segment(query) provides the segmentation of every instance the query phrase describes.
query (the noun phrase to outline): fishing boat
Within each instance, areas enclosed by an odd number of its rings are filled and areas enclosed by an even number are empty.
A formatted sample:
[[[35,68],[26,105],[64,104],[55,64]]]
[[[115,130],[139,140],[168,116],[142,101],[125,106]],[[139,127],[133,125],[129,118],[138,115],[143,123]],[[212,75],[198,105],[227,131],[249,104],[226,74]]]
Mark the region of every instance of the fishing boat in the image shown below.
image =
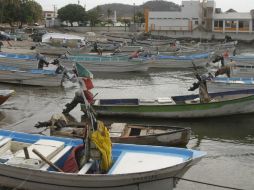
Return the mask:
[[[207,86],[209,90],[209,92],[218,92],[222,91],[239,90],[249,90],[249,92],[252,90],[254,90],[254,78],[250,77],[230,77],[232,78],[224,77],[216,77],[211,80],[207,81]]]
[[[61,62],[67,68],[73,65],[73,63],[77,62],[87,69],[92,72],[121,72],[146,72],[148,69],[148,63],[139,58],[130,60],[124,56],[116,57],[110,57],[102,56],[104,57],[96,56],[71,56],[67,59],[62,59]]]
[[[155,99],[97,99],[93,105],[94,109],[98,115],[115,116],[128,116],[141,117],[164,118],[173,118],[177,119],[184,118],[194,118],[211,117],[226,116],[238,114],[245,114],[254,112],[254,97],[253,93],[249,94],[247,90],[238,90],[234,91],[230,91],[214,93],[208,93],[212,99],[209,103],[200,103],[198,95],[174,96]],[[81,105],[81,109],[85,110],[84,105]]]
[[[35,56],[35,55],[18,54],[12,53],[8,53],[0,52],[0,58],[5,58],[20,59],[24,59],[26,60],[29,59],[27,60],[36,59]]]
[[[82,65],[88,69],[93,72],[111,72],[109,73],[117,72],[121,73],[122,72],[146,72],[148,69],[148,63],[147,63],[142,59],[135,59],[129,60],[127,56],[126,55],[113,57],[115,56],[106,56],[88,55],[86,54],[82,56],[68,56],[62,59],[60,59],[61,65],[68,69],[72,69],[73,67],[73,63],[78,62]],[[0,66],[15,67],[17,67],[21,69],[36,69],[38,66],[38,60],[36,60],[34,56],[28,56],[17,54],[10,54],[12,55],[6,54],[2,55],[2,57],[0,53]]]
[[[193,68],[193,63],[192,65],[193,61],[197,67],[205,67],[207,62],[209,62],[210,57],[210,53],[199,53],[201,54],[183,55],[178,56],[170,55],[163,55],[153,56],[145,62],[148,62],[149,64],[149,68]]]
[[[131,190],[135,189],[144,190],[152,190],[156,189],[165,190],[172,190],[175,181],[173,177],[178,177],[183,175],[187,171],[189,167],[196,163],[206,154],[205,152],[188,149],[169,147],[117,144],[112,144],[112,164],[110,168],[103,173],[95,173],[97,166],[96,157],[91,156],[90,160],[83,165],[79,166],[74,172],[70,171],[66,172],[67,165],[71,159],[76,160],[77,158],[76,154],[81,146],[83,146],[83,140],[43,136],[4,130],[0,130],[0,184],[5,187],[16,188],[31,190],[45,190],[43,189],[54,190],[58,189],[65,190],[89,190],[93,189],[100,190]]]
[[[58,74],[53,70],[40,70],[36,69],[28,70],[22,70],[17,67],[15,67],[0,65],[0,82],[3,83],[9,83],[27,85],[39,86],[43,86],[52,87],[61,86],[63,81],[63,74]]]
[[[61,47],[56,47],[48,45],[41,45],[36,47],[35,49],[37,53],[48,55],[55,55],[57,56],[62,55],[68,51],[69,53],[73,55],[77,55],[86,53],[91,52],[92,48],[90,47],[83,47],[77,48],[71,47],[73,48],[67,47],[69,48]]]
[[[12,95],[13,95],[15,91],[13,90],[0,90],[0,105],[1,105]]]
[[[135,144],[151,145],[166,146],[186,146],[190,138],[191,133],[191,129],[189,128],[176,127],[159,125],[145,125],[137,124],[117,123],[113,123],[107,127],[109,131],[112,142],[116,143]],[[65,128],[60,128],[50,127],[50,135],[56,136],[81,138],[84,137],[84,129],[85,123],[77,123],[70,125]]]
[[[239,63],[247,63],[253,65],[254,63],[254,55],[252,54],[239,54],[241,55],[232,56],[229,58]]]

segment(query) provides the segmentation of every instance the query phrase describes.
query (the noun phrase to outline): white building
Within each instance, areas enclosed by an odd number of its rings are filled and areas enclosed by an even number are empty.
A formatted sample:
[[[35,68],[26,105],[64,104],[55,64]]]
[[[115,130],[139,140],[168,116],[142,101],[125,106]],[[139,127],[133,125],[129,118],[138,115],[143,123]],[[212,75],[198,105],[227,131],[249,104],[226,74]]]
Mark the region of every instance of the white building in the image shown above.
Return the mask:
[[[214,12],[215,2],[213,1],[208,1],[203,3],[199,3],[201,2],[196,0],[194,1],[182,1],[181,11],[171,11],[163,12],[155,11],[157,12],[152,11],[148,13],[148,27],[150,31],[162,30],[175,31],[191,31],[201,25],[206,25],[206,19],[204,18],[210,18],[212,21],[211,16]]]
[[[145,15],[146,19],[146,32],[151,31],[187,31],[191,32],[197,28],[202,28],[203,30],[217,32],[232,32],[236,33],[241,32],[254,32],[254,16],[251,12],[247,13],[242,13],[232,12],[224,13],[216,12],[216,5],[214,0],[202,0],[200,3],[200,0],[191,0],[187,1],[182,1],[181,11],[150,11]]]
[[[254,24],[252,16],[250,12],[248,13],[228,12],[224,13],[222,13],[214,14],[213,21],[213,31],[216,32],[221,32],[226,33],[224,32],[231,33],[252,33],[254,30]]]
[[[48,27],[52,27],[58,25],[59,25],[59,21],[57,19],[56,11],[43,11],[43,15],[45,22],[45,26]]]

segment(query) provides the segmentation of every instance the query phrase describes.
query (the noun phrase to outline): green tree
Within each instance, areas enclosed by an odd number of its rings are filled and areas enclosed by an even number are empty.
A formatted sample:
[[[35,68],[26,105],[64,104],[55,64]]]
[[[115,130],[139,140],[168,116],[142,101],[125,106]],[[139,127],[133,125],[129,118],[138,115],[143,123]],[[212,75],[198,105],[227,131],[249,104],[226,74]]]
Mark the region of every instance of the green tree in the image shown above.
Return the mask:
[[[1,0],[1,12],[0,14],[1,18],[1,22],[9,23],[11,27],[12,25],[13,27],[14,23],[18,23],[19,27],[23,27],[21,26],[25,23],[29,23],[36,22],[41,19],[42,13],[42,9],[41,5],[32,0]]]
[[[90,22],[90,26],[93,27],[98,23],[102,21],[100,19],[103,15],[101,14],[101,10],[99,6],[96,7],[98,8],[88,11],[88,18]]]
[[[143,13],[139,11],[139,13],[138,11],[135,15],[135,20],[137,23],[141,23],[140,24],[145,22],[144,14]]]
[[[75,4],[70,4],[58,10],[58,17],[61,21],[65,21],[69,22],[73,27],[73,22],[83,22],[87,20],[87,18],[85,10],[82,6]]]
[[[10,1],[6,0],[1,0],[1,22],[8,23],[11,25],[9,26],[13,26],[14,22],[17,22],[18,20],[18,14],[20,7],[20,0],[14,0]]]
[[[19,15],[19,20],[20,24],[19,27],[22,27],[23,23],[30,23],[28,24],[34,23],[41,19],[42,17],[42,9],[41,5],[34,1],[30,0],[22,0],[21,3]]]

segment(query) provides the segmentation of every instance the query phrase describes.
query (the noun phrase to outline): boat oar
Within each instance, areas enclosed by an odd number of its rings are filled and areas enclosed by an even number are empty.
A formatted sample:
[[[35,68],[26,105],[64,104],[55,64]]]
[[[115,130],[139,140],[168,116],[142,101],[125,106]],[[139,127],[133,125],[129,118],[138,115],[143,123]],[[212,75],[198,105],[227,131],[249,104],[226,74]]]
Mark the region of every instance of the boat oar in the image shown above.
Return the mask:
[[[31,150],[42,160],[45,162],[57,171],[60,172],[64,172],[64,171],[60,169],[60,168],[55,165],[49,160],[45,157],[38,151],[35,149]]]

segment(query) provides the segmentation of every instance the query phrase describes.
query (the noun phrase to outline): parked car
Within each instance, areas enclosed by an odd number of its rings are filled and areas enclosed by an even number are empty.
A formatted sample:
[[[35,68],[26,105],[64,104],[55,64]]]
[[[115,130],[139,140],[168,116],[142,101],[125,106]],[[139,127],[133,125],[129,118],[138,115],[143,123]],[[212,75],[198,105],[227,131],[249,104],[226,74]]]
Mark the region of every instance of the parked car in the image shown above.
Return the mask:
[[[0,40],[11,40],[12,39],[10,35],[2,31],[0,31]]]

